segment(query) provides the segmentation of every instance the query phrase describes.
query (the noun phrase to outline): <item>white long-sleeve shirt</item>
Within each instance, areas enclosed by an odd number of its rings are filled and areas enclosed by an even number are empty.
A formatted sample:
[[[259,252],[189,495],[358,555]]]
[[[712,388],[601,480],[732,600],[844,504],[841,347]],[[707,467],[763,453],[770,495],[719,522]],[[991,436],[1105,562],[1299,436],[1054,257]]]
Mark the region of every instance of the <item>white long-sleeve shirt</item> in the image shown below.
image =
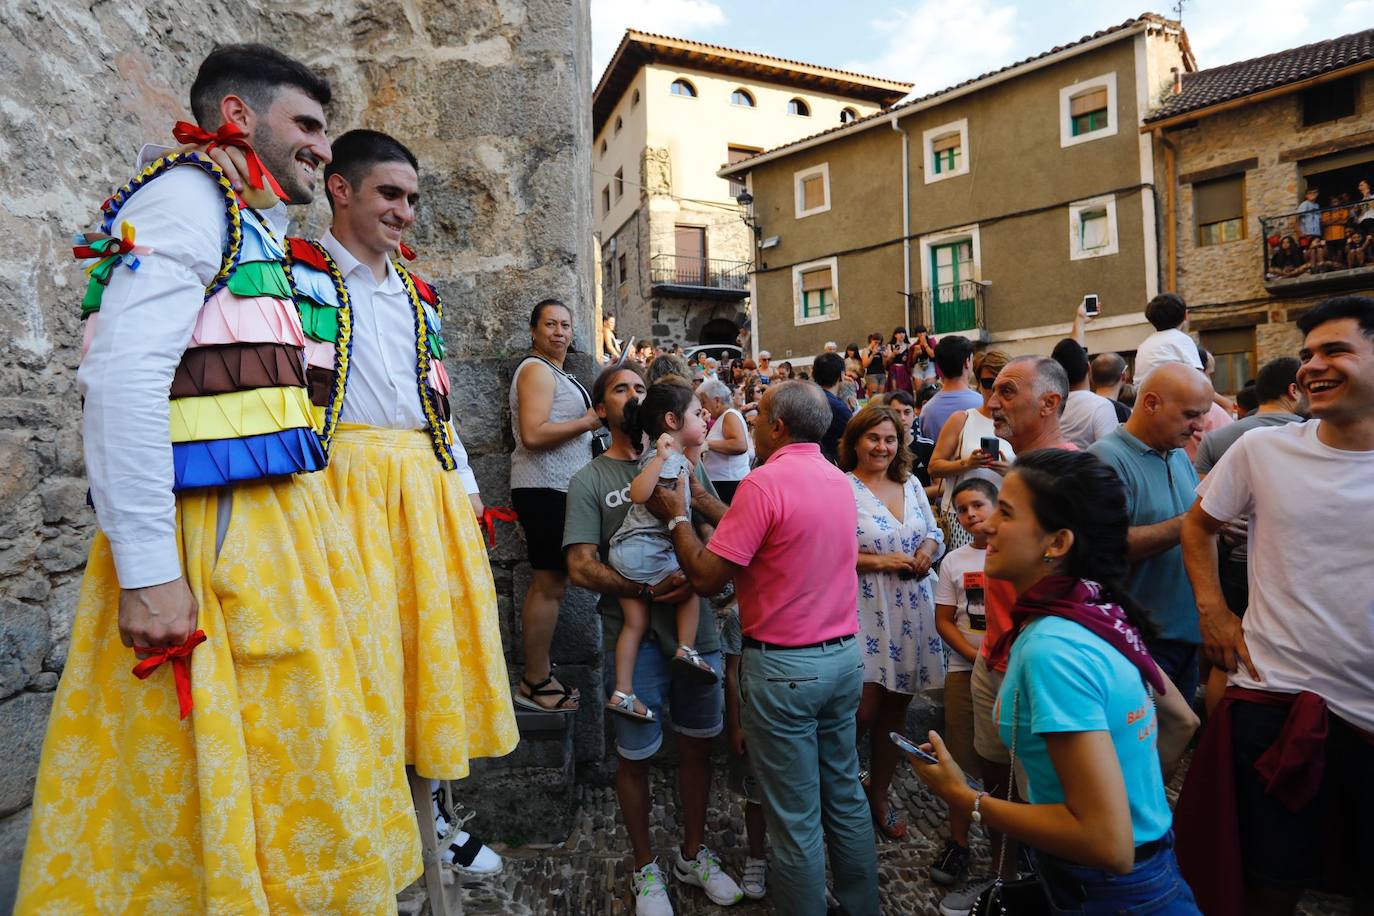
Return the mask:
[[[225,204],[222,191],[204,171],[190,166],[176,168],[139,189],[123,206],[111,234],[119,237],[124,222],[135,226],[137,243],[153,248],[153,254],[143,256],[137,272],[117,266],[104,293],[93,339],[76,376],[84,402],[83,424],[85,462],[98,523],[110,541],[120,587],[137,588],[169,582],[182,575],[176,533],[173,460],[169,424],[169,392],[174,373],[188,344],[208,286],[221,267],[226,231]],[[274,234],[284,233],[287,217],[284,205],[263,214]]]
[[[424,429],[426,424],[417,388],[415,321],[411,303],[401,278],[388,260],[385,277],[379,282],[370,267],[360,261],[328,231],[320,241],[335,262],[347,285],[352,313],[353,335],[345,400],[341,412],[341,421],[392,429]],[[468,494],[480,491],[460,438],[455,435],[452,443],[456,469]]]

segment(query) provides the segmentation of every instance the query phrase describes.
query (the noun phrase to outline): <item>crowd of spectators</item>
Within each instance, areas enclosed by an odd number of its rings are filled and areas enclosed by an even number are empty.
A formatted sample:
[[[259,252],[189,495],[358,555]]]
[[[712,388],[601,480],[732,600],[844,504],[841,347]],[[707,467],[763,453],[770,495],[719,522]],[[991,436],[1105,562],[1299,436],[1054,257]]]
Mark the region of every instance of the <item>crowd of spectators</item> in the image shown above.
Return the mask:
[[[637,914],[671,914],[665,874],[648,845],[646,761],[663,741],[665,706],[679,742],[684,843],[673,852],[671,874],[719,903],[767,896],[780,913],[878,913],[875,841],[903,839],[907,817],[888,790],[903,759],[949,807],[949,837],[929,867],[945,916],[997,911],[998,901],[1030,889],[1052,912],[1291,913],[1299,893],[1332,877],[1322,849],[1344,865],[1347,892],[1374,848],[1368,774],[1374,771],[1374,590],[1357,571],[1373,546],[1360,523],[1374,505],[1374,299],[1330,299],[1301,318],[1302,352],[1269,361],[1231,402],[1213,389],[1214,359],[1189,336],[1184,300],[1166,292],[1145,305],[1154,331],[1128,355],[1088,351],[1085,309],[1048,355],[1012,355],[953,334],[936,341],[920,327],[843,348],[828,341],[802,377],[766,354],[720,363],[659,353],[644,371],[631,354],[606,369],[591,392],[591,411],[610,432],[611,448],[571,478],[564,543],[573,582],[600,591],[609,647],[622,632],[625,597],[647,601],[649,626],[634,658],[631,696],[648,715],[616,717],[617,787],[634,854]],[[646,493],[630,484],[642,463],[631,403],[646,399],[646,384],[694,390],[707,426],[701,459]],[[702,841],[711,737],[728,732],[733,786],[743,805],[750,853],[738,885]],[[633,582],[608,561],[608,549],[633,503],[659,519],[676,558],[662,583]],[[904,752],[888,735],[903,734],[914,696],[943,692],[944,733],[910,736],[929,757]],[[703,596],[694,650],[724,683],[710,683],[670,660],[684,643],[682,602]],[[1175,815],[1163,790],[1206,710],[1211,710]],[[994,851],[993,875],[971,881],[970,833],[985,831]],[[1355,881],[1356,913],[1372,899]],[[1297,537],[1294,524],[1331,537]]]
[[[1322,204],[1322,188],[1309,184],[1290,226],[1281,226],[1267,236],[1267,278],[1274,279],[1295,277],[1303,274],[1362,268],[1374,264],[1374,194],[1368,179],[1360,179],[1354,192],[1344,191],[1328,196],[1324,208]]]

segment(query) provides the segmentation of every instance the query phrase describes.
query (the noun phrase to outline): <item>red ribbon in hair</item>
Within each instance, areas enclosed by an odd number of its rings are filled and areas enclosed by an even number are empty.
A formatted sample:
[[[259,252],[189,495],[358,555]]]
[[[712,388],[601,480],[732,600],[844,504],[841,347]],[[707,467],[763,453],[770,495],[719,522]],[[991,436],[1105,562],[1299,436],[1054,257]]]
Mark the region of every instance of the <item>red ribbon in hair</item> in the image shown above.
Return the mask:
[[[403,242],[399,243],[399,252],[404,259],[408,261],[414,261],[417,256],[415,251]]]
[[[486,537],[489,548],[494,548],[496,544],[495,521],[502,521],[514,523],[519,519],[513,509],[505,507],[485,507],[479,521],[486,533]]]
[[[235,125],[226,122],[214,133],[207,132],[198,126],[184,121],[178,121],[173,129],[173,135],[180,143],[205,146],[207,152],[217,147],[233,147],[241,149],[244,153],[248,171],[247,180],[250,186],[257,189],[263,189],[265,185],[281,200],[286,200],[287,196],[276,180],[265,167],[249,143],[245,133]]]
[[[171,662],[180,711],[180,719],[184,720],[193,708],[189,663],[189,659],[194,649],[207,639],[205,632],[198,629],[180,646],[171,647],[147,648],[135,647],[135,652],[152,654],[138,663],[131,671],[140,680],[146,679],[165,662]]]

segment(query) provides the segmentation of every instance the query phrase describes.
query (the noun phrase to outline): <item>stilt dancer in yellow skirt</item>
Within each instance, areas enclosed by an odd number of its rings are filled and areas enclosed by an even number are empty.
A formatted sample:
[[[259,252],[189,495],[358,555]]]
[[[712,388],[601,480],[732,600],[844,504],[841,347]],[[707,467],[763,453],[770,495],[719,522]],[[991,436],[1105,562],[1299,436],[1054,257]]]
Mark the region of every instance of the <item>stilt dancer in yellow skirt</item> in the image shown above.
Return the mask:
[[[158,158],[104,203],[101,231],[77,238],[76,254],[94,261],[85,301],[87,350],[77,379],[84,399],[85,457],[100,531],[92,548],[41,760],[17,901],[18,913],[386,913],[395,911],[395,893],[420,874],[418,837],[405,784],[402,744],[389,735],[398,710],[389,679],[379,667],[395,637],[374,617],[360,558],[318,471],[326,464],[307,397],[302,324],[291,300],[284,252],[285,202],[309,203],[318,166],[330,160],[323,107],[331,98],[328,84],[299,63],[264,46],[223,46],[204,60],[190,94],[198,125],[178,124],[177,138],[203,147],[242,146],[249,167],[245,186],[237,189],[208,156],[183,150]]]
[[[334,222],[321,241],[289,240],[290,274],[308,337],[321,333],[309,316],[336,314],[340,303],[351,319],[351,345],[347,351],[307,343],[308,373],[330,384],[314,386],[330,463],[326,476],[345,524],[354,533],[376,606],[398,622],[401,643],[393,656],[395,682],[403,694],[406,760],[435,790],[435,815],[448,863],[472,875],[498,872],[501,858],[460,830],[436,781],[467,777],[470,759],[508,754],[518,740],[498,623],[493,579],[478,522],[482,508],[474,476],[451,423],[441,326],[442,304],[434,290],[395,256],[412,254],[401,240],[419,205],[417,159],[399,141],[375,131],[354,130],[335,140],[333,160],[324,173]]]

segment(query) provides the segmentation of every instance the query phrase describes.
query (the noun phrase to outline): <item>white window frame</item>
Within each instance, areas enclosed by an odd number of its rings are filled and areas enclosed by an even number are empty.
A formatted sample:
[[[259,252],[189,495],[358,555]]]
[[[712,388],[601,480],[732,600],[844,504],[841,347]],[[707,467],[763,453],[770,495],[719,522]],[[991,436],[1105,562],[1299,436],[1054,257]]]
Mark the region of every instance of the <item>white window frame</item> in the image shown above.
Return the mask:
[[[1060,145],[1065,148],[1083,143],[1114,136],[1118,133],[1120,119],[1118,114],[1116,73],[1113,71],[1060,89],[1059,97]],[[1075,137],[1072,132],[1072,119],[1070,115],[1071,98],[1088,90],[1106,87],[1107,96],[1108,126]]]
[[[1119,250],[1118,227],[1114,195],[1105,195],[1071,203],[1068,208],[1069,218],[1069,245],[1070,259],[1075,261],[1117,254]],[[1107,222],[1108,242],[1103,248],[1088,250],[1080,248],[1080,216],[1084,211],[1105,209]]]
[[[968,173],[970,158],[967,119],[962,119],[926,130],[922,133],[924,183],[928,184]],[[934,168],[933,149],[933,142],[940,137],[957,132],[960,137],[960,163],[953,171],[936,173]]]
[[[794,326],[802,326],[838,320],[840,316],[840,286],[838,274],[837,257],[833,256],[792,266],[792,286],[794,306]],[[835,298],[834,308],[826,314],[802,318],[802,274],[815,269],[829,267]]]
[[[827,162],[805,169],[793,172],[795,218],[800,219],[829,211],[831,207],[831,190]],[[824,203],[820,206],[808,210],[804,208],[804,201],[803,180],[817,175],[821,175],[824,194]]]

